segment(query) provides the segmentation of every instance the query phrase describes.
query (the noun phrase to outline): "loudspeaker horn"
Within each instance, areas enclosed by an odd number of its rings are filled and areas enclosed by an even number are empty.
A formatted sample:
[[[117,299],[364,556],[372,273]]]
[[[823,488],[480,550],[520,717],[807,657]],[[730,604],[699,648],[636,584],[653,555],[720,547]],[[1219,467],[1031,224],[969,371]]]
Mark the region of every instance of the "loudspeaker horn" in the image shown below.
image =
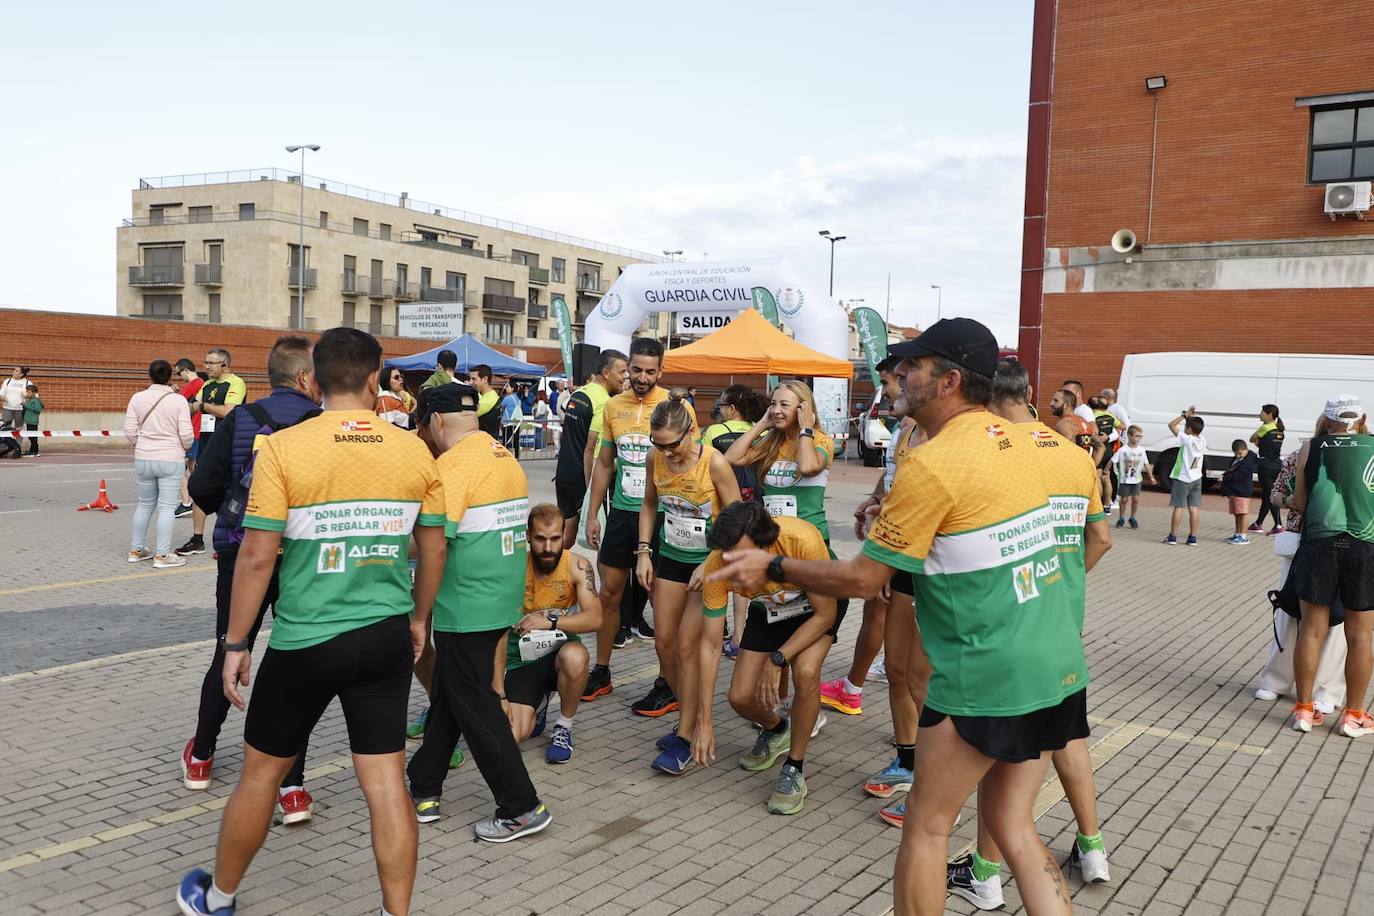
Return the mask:
[[[1112,236],[1111,243],[1113,250],[1119,253],[1128,253],[1134,251],[1138,246],[1138,240],[1136,235],[1131,229],[1120,229]]]

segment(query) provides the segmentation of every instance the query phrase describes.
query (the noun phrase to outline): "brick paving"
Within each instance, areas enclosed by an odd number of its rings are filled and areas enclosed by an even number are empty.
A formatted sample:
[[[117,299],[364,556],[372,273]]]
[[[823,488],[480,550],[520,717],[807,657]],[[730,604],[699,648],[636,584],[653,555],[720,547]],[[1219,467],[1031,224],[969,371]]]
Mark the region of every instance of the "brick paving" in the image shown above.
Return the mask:
[[[213,617],[211,559],[159,574],[123,563],[134,484],[124,457],[105,454],[0,465],[0,520],[10,537],[0,583],[0,706],[5,711],[0,756],[0,907],[9,916],[37,913],[171,913],[173,885],[185,869],[210,862],[221,807],[239,770],[242,715],[230,713],[210,792],[191,793],[182,788],[176,756],[194,725],[195,693],[207,659]],[[1304,738],[1282,727],[1288,704],[1254,701],[1253,682],[1271,638],[1263,596],[1278,566],[1264,538],[1247,548],[1225,546],[1230,517],[1205,512],[1202,546],[1163,547],[1166,509],[1142,509],[1142,530],[1117,532],[1116,546],[1090,578],[1087,630],[1099,810],[1113,865],[1110,885],[1073,888],[1078,913],[1369,913],[1374,800],[1362,793],[1374,742],[1345,740],[1324,729]],[[470,824],[491,812],[490,796],[471,762],[449,776],[442,822],[422,828],[414,913],[500,913],[887,913],[898,832],[882,823],[858,783],[891,756],[885,684],[868,687],[862,717],[831,716],[808,756],[806,812],[793,818],[770,816],[763,809],[772,779],[734,767],[752,734],[724,702],[725,662],[716,709],[720,763],[676,781],[650,773],[652,742],[666,724],[633,717],[626,706],[646,689],[656,669],[651,647],[639,642],[615,655],[616,693],[579,710],[574,761],[559,768],[544,764],[542,740],[528,743],[525,760],[556,821],[543,835],[504,846],[478,845]],[[311,739],[309,778],[318,813],[306,828],[274,828],[239,897],[245,913],[375,914],[378,902],[363,799],[352,778],[341,716],[332,707]],[[829,506],[839,554],[851,555],[857,547],[844,522],[877,471],[852,464],[834,473]],[[1055,855],[1065,858],[1074,833],[1073,816],[1052,783],[1038,825]],[[121,509],[112,515],[73,512],[103,475]],[[855,608],[825,669],[828,678],[845,671],[860,619]],[[549,462],[528,464],[534,497],[551,496]],[[950,844],[954,854],[974,840],[974,811],[969,806]],[[1006,886],[1007,912],[1022,911],[1013,879]],[[190,529],[187,519],[178,521],[178,544]],[[975,912],[956,899],[949,912]]]

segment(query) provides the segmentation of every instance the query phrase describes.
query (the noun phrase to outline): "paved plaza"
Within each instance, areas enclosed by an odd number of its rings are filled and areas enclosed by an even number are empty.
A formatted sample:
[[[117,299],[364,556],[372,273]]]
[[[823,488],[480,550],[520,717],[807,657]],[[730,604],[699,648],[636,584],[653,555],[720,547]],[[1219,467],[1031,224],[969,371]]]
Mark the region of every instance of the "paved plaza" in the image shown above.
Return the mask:
[[[212,646],[214,564],[207,553],[180,569],[157,571],[123,561],[136,491],[128,453],[117,449],[76,456],[53,449],[42,460],[0,463],[0,648],[0,913],[174,914],[173,888],[188,867],[211,865],[219,814],[239,772],[243,715],[230,712],[208,793],[182,787],[177,757],[194,728],[197,693]],[[1201,547],[1163,546],[1168,516],[1160,494],[1149,495],[1140,531],[1115,531],[1115,547],[1090,577],[1086,632],[1099,808],[1112,865],[1111,884],[1072,888],[1077,912],[1123,914],[1333,914],[1374,912],[1374,871],[1368,868],[1374,797],[1361,791],[1374,751],[1374,739],[1350,741],[1321,728],[1305,738],[1283,727],[1291,700],[1253,700],[1253,680],[1269,649],[1271,618],[1262,593],[1276,582],[1278,562],[1262,536],[1249,547],[1229,547],[1230,516],[1205,511]],[[676,780],[650,771],[654,740],[668,725],[629,713],[657,672],[652,647],[640,641],[614,655],[615,694],[580,708],[571,764],[545,765],[545,738],[527,743],[525,760],[555,823],[536,837],[497,847],[475,842],[470,825],[493,811],[490,796],[471,760],[448,777],[442,822],[422,827],[414,912],[432,914],[887,913],[899,832],[883,823],[859,784],[892,756],[885,683],[869,685],[860,717],[834,713],[807,755],[807,808],[797,817],[770,816],[763,807],[776,774],[748,774],[735,766],[753,736],[723,698],[731,664],[723,662],[715,714],[720,762]],[[243,914],[375,914],[379,904],[365,805],[353,779],[342,719],[333,705],[311,738],[307,774],[317,811],[309,826],[273,829],[238,896]],[[841,557],[857,551],[849,514],[880,472],[851,462],[833,474],[827,506]],[[1057,781],[1050,779],[1037,804],[1039,830],[1058,859],[1067,858],[1075,824]],[[856,601],[824,671],[828,679],[847,670],[860,616]],[[526,462],[534,501],[552,498],[552,461]],[[93,497],[102,476],[120,510],[112,515],[72,511]],[[950,855],[963,853],[976,836],[971,805],[951,840]],[[1015,879],[1006,884],[1007,912],[1021,912]],[[178,520],[176,544],[190,531],[190,518]],[[974,912],[969,904],[952,899],[950,912]],[[424,705],[417,686],[411,710]]]

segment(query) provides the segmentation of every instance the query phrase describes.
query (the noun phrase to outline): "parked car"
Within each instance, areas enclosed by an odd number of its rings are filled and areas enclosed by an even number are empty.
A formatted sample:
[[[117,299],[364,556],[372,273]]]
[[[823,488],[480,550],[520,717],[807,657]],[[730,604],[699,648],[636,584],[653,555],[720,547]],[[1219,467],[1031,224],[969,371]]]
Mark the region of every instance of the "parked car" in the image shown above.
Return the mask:
[[[865,466],[874,467],[883,466],[884,454],[891,437],[890,418],[890,403],[883,398],[881,388],[874,391],[867,409],[858,413],[855,418],[856,430],[854,436],[859,456]]]
[[[1374,356],[1254,353],[1164,352],[1127,355],[1124,359],[1118,394],[1132,424],[1143,427],[1143,444],[1162,485],[1167,486],[1177,451],[1176,437],[1169,435],[1167,423],[1192,404],[1204,419],[1208,449],[1204,457],[1204,471],[1208,479],[1218,478],[1231,461],[1231,441],[1249,438],[1259,425],[1258,412],[1262,404],[1276,404],[1289,431],[1284,443],[1284,453],[1300,448],[1329,397],[1339,393],[1359,394],[1366,404],[1374,402]]]

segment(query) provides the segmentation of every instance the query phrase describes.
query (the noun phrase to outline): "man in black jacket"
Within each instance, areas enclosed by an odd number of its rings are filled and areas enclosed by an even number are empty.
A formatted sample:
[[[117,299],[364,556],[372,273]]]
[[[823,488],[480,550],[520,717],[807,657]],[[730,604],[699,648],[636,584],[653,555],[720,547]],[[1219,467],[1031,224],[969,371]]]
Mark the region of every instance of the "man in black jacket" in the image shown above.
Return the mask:
[[[213,539],[218,564],[216,587],[217,623],[215,652],[202,684],[196,734],[186,745],[180,761],[187,789],[208,789],[216,742],[230,705],[224,694],[222,676],[224,656],[220,647],[228,627],[231,592],[238,549],[226,504],[234,494],[245,467],[254,452],[254,441],[266,425],[270,431],[290,426],[318,412],[318,393],[314,385],[310,340],[295,336],[278,338],[267,360],[271,394],[251,404],[237,406],[221,422],[207,449],[201,455],[187,486],[195,505],[216,517]],[[310,820],[312,800],[303,787],[304,749],[283,782],[280,797],[283,820],[287,824]],[[277,579],[275,573],[248,639],[253,643],[269,605],[274,604],[277,593]]]

